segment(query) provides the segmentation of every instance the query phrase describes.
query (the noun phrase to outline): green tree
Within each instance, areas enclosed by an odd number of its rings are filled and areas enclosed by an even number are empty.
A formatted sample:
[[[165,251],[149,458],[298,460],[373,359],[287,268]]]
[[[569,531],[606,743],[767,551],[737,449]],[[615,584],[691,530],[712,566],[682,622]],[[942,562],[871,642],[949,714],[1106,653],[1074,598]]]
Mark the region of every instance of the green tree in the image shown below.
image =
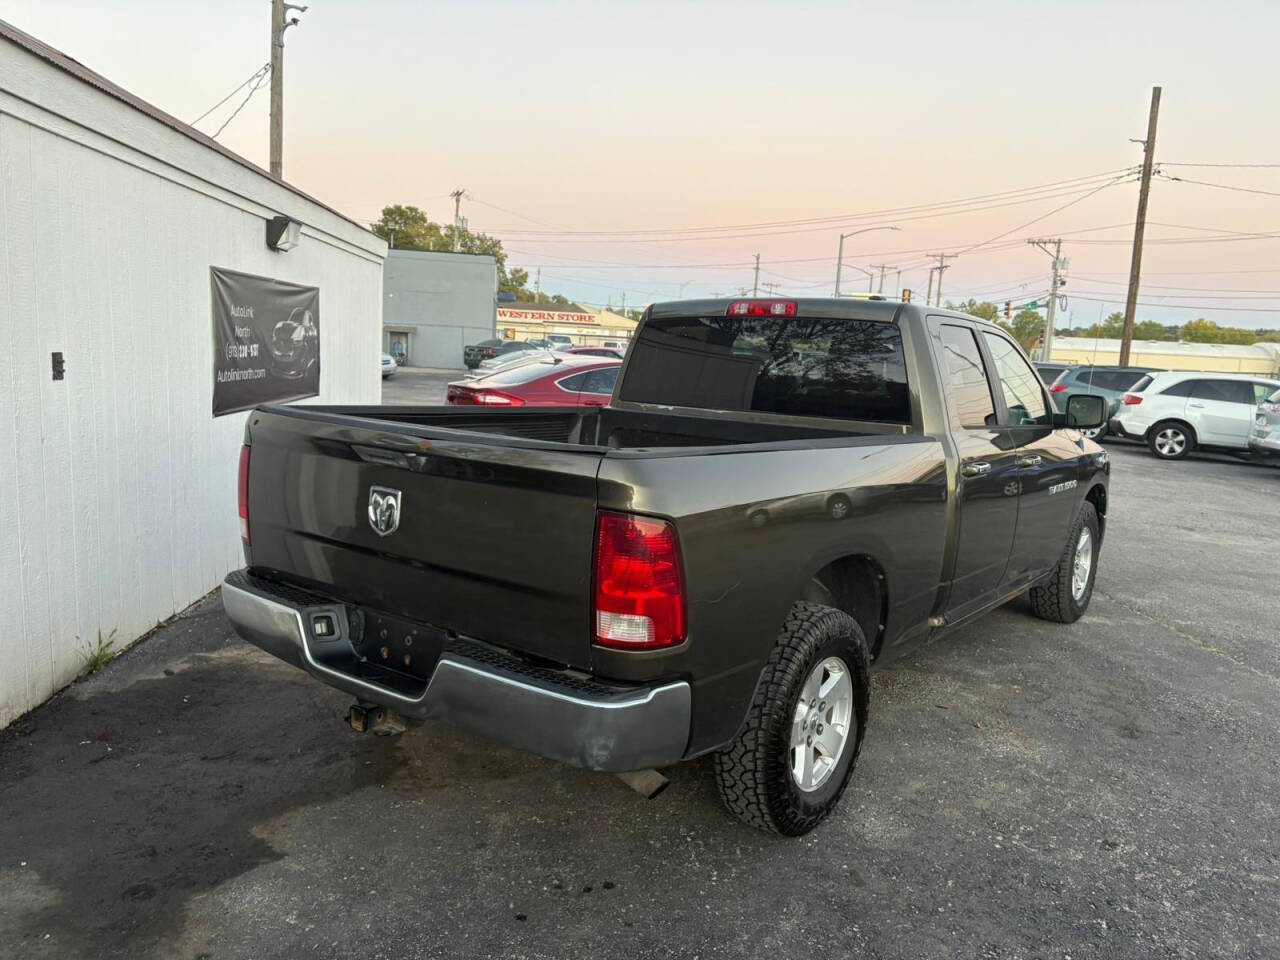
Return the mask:
[[[1257,342],[1258,336],[1254,331],[1230,327],[1221,327],[1216,323],[1200,317],[1183,325],[1179,332],[1180,339],[1189,342],[1251,345]]]
[[[387,241],[392,248],[397,249],[450,252],[492,256],[497,264],[499,292],[514,294],[519,300],[533,300],[533,294],[527,290],[528,271],[520,268],[508,268],[506,255],[499,239],[451,225],[442,226],[430,222],[425,212],[413,205],[392,205],[383,208],[381,218],[372,225],[373,232]]]
[[[978,302],[975,298],[957,303],[948,301],[946,305],[948,309],[969,314],[976,317],[992,322],[997,322],[1000,316],[1000,311],[995,304],[985,301]]]
[[[1149,321],[1135,322],[1134,331],[1133,335],[1135,339],[1144,340],[1164,340],[1166,336],[1166,331],[1164,325],[1157,322],[1148,320]]]
[[[1280,343],[1280,330],[1265,330],[1258,334],[1258,342],[1275,343]]]
[[[999,325],[1011,333],[1023,349],[1029,353],[1043,337],[1045,320],[1037,310],[1023,309],[1013,316],[1010,324],[999,320]]]

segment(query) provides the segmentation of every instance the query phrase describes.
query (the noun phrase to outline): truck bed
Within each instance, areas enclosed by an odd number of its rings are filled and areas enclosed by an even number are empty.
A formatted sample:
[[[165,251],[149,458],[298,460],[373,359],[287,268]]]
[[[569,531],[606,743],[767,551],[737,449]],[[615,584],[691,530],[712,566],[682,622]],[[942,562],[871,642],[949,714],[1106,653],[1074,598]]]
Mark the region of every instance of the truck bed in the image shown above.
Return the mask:
[[[427,435],[442,430],[569,445],[604,454],[614,450],[648,450],[666,447],[713,447],[748,444],[773,444],[804,440],[850,438],[869,435],[902,434],[903,429],[895,425],[851,424],[838,428],[772,423],[748,417],[734,419],[713,411],[701,416],[675,412],[614,409],[547,408],[464,411],[452,406],[267,406],[260,409],[270,413],[333,422],[348,422],[354,427],[373,430],[379,424],[395,425],[395,433]]]

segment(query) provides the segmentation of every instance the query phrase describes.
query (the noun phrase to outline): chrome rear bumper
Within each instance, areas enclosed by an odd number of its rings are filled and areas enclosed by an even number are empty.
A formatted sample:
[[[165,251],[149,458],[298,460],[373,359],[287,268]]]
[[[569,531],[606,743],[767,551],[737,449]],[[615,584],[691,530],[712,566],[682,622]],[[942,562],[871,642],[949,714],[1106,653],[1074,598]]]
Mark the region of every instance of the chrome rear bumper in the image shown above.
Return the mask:
[[[443,651],[428,680],[367,668],[350,643],[351,629],[346,606],[237,571],[228,576],[222,587],[223,608],[239,636],[336,688],[409,717],[440,720],[487,739],[579,767],[606,772],[623,772],[673,764],[684,756],[690,732],[692,692],[683,680],[647,687],[609,685],[526,664],[518,660],[482,654],[488,648],[472,645],[477,656],[468,655],[467,645]],[[339,630],[330,638],[316,637],[312,625],[316,616],[331,615]]]

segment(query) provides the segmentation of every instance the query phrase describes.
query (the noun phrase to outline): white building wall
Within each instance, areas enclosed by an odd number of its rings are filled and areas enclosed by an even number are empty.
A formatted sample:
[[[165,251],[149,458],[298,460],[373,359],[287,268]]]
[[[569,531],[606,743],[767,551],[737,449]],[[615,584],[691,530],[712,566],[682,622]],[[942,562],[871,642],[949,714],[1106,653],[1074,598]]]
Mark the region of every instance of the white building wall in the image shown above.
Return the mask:
[[[73,680],[96,636],[116,631],[117,650],[217,586],[224,574],[242,563],[236,512],[236,461],[247,414],[211,417],[213,368],[210,265],[320,287],[321,394],[316,403],[378,403],[380,396],[381,277],[382,241],[263,175],[154,120],[15,46],[0,43],[0,463],[0,727]],[[282,255],[265,247],[264,220],[279,212],[306,223],[299,248]],[[51,378],[51,352],[66,357],[66,380]]]
[[[390,250],[384,266],[383,321],[388,332],[384,340],[384,350],[391,352],[392,332],[409,332],[409,366],[462,369],[463,346],[494,337],[495,298],[497,291],[497,268],[493,257],[439,252]]]

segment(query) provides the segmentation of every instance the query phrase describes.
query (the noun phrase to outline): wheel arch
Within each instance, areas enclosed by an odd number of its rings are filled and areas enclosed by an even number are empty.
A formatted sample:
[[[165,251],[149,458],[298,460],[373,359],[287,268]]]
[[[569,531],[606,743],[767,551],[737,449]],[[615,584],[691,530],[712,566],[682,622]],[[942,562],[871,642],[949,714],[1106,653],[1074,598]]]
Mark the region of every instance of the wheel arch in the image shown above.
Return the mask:
[[[819,603],[834,607],[850,615],[860,625],[873,660],[879,653],[884,639],[889,607],[889,580],[883,566],[868,553],[851,553],[829,561],[811,574],[795,599]]]
[[[1108,499],[1108,493],[1105,485],[1099,482],[1094,484],[1085,495],[1084,501],[1093,504],[1098,520],[1100,542],[1105,538],[1106,518]]]
[[[1182,417],[1173,416],[1162,418],[1153,423],[1147,430],[1143,439],[1149,442],[1152,435],[1158,428],[1166,424],[1174,424],[1186,430],[1193,446],[1198,445],[1198,435],[1194,427],[1189,421]]]

